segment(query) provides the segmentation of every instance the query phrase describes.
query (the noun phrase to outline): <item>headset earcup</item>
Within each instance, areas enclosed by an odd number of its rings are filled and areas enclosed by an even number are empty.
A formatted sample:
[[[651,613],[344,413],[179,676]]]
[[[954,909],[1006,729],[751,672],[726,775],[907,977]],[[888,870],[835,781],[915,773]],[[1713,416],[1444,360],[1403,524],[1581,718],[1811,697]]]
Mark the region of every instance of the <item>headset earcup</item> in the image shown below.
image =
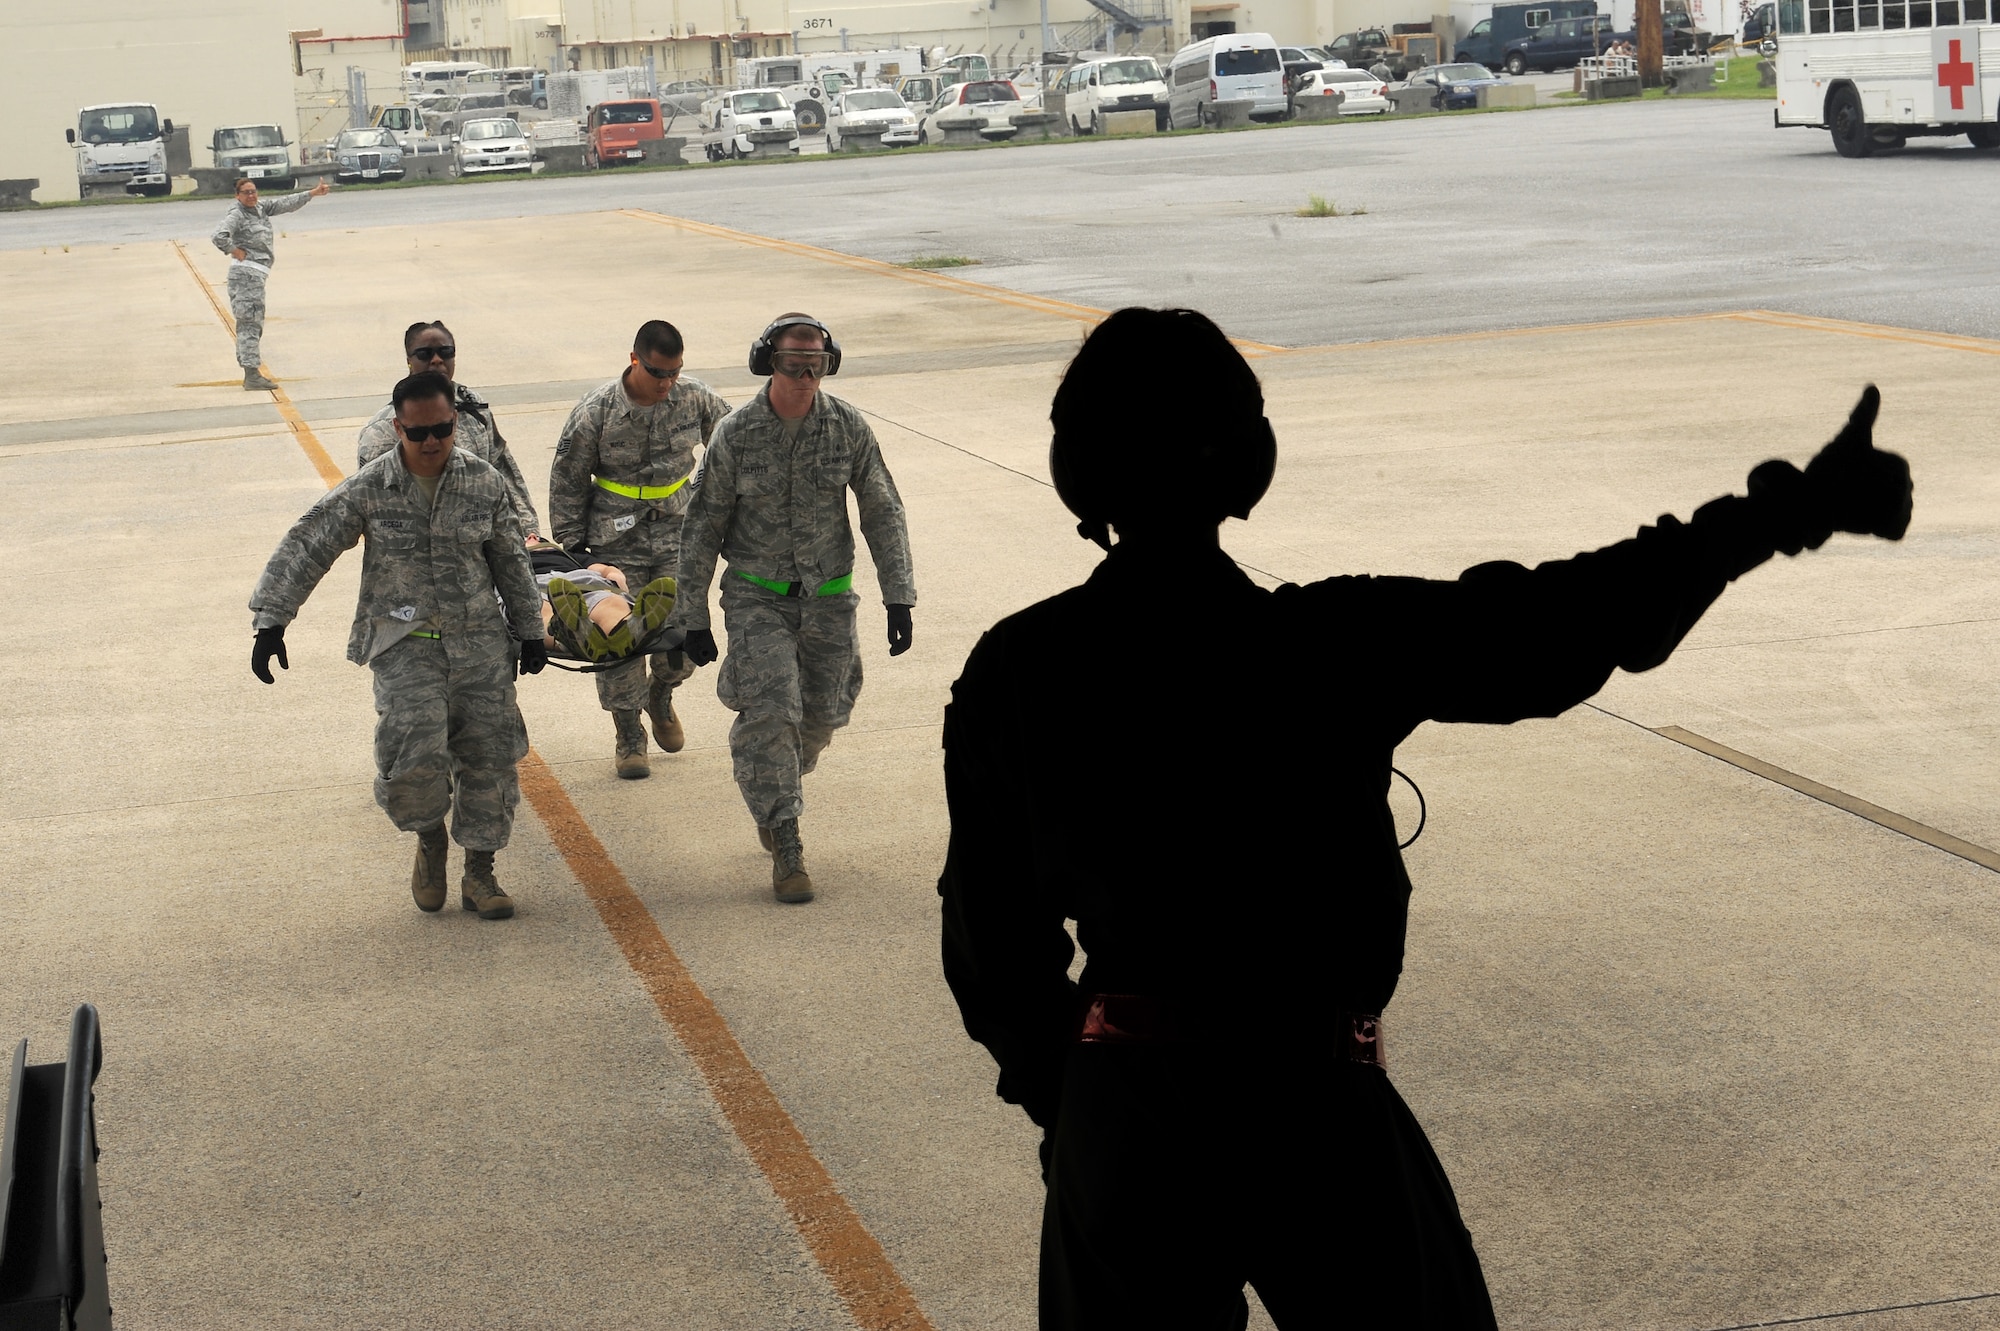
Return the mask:
[[[842,355],[840,347],[822,325],[822,332],[825,336],[825,347],[830,354],[830,363],[826,373],[829,378],[838,373],[841,363]]]
[[[748,361],[748,369],[752,374],[769,377],[773,372],[771,361],[771,345],[765,336],[759,336],[751,345]]]

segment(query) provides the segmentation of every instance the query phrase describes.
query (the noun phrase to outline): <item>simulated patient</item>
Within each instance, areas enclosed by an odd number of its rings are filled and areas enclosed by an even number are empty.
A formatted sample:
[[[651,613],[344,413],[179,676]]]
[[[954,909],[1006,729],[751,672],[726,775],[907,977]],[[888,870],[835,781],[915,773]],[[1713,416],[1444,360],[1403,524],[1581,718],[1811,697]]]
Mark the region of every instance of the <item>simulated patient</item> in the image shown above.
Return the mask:
[[[624,658],[666,624],[676,599],[676,583],[672,577],[659,577],[632,595],[621,569],[605,563],[582,563],[557,544],[531,541],[528,548],[536,583],[543,599],[544,645],[593,662]]]

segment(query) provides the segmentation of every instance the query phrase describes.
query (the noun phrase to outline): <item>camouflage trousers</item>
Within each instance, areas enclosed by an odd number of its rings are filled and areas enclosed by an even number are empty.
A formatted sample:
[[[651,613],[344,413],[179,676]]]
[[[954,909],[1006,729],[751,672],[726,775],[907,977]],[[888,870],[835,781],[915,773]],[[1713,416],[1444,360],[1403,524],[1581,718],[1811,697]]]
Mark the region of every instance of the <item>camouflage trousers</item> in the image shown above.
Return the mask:
[[[260,363],[260,345],[265,313],[266,273],[238,262],[230,267],[227,278],[227,290],[236,330],[236,353],[239,366],[246,369],[257,369]]]
[[[837,729],[847,724],[862,684],[862,664],[854,632],[858,597],[851,592],[829,597],[784,598],[726,573],[720,597],[729,647],[718,678],[718,698],[738,715],[729,733],[735,777],[752,817],[760,827],[799,817],[803,811],[802,776],[811,772]]]
[[[516,653],[505,638],[494,634],[490,651],[462,649],[450,654],[439,640],[407,637],[371,662],[378,719],[375,740],[377,802],[401,831],[420,831],[438,826],[450,813],[452,837],[466,849],[494,851],[507,846],[519,793],[516,765],[529,749],[525,727],[515,700]]]
[[[618,668],[597,673],[595,679],[601,706],[608,711],[633,711],[647,708],[650,689],[668,693],[694,674],[695,667],[677,650],[638,658]],[[614,565],[625,575],[627,587],[632,595],[656,578],[676,575],[679,558],[678,538],[652,549],[593,549],[589,560]]]

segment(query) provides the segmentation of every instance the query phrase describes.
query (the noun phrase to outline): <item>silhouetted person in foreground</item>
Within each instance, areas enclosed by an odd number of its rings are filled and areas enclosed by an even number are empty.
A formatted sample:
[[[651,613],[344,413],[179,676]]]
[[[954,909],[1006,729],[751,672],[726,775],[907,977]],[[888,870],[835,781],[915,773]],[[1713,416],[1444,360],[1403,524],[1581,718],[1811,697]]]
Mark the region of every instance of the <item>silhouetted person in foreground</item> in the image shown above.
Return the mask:
[[[1395,1327],[1490,1327],[1495,1323],[1480,1266],[1443,1169],[1384,1070],[1379,1021],[1400,976],[1410,889],[1387,800],[1394,748],[1424,720],[1500,723],[1556,715],[1596,693],[1614,670],[1660,665],[1729,582],[1773,556],[1818,547],[1836,530],[1900,539],[1912,512],[1908,465],[1870,444],[1879,395],[1871,385],[1842,432],[1805,469],[1768,461],[1750,473],[1748,497],[1723,497],[1608,548],[1537,566],[1483,563],[1452,581],[1357,576],[1262,591],[1218,547],[1221,519],[1247,517],[1273,477],[1275,444],[1255,375],[1214,324],[1194,311],[1122,309],[1097,327],[1070,366],[1053,402],[1051,468],[1060,496],[1109,555],[1085,583],[1001,621],[976,646],[955,686],[943,729],[952,839],[942,879],[944,968],[968,1030],[999,1062],[998,1093],[1043,1127],[1047,1195],[1040,1253],[1043,1328],[1242,1328],[1249,1282],[1282,1328],[1369,1324],[1368,1307],[1396,1308]],[[1073,919],[1089,963],[1074,984],[1065,919]]]

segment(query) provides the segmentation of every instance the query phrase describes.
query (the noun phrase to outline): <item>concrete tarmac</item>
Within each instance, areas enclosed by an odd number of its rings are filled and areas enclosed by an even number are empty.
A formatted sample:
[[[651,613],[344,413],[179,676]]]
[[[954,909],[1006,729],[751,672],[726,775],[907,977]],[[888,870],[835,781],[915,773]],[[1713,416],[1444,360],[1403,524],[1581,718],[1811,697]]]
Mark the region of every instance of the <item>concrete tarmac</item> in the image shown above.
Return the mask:
[[[354,432],[400,373],[399,330],[418,317],[452,325],[464,381],[487,392],[539,498],[561,420],[581,390],[618,372],[638,322],[667,316],[689,336],[688,370],[742,402],[746,342],[777,311],[807,307],[831,323],[851,359],[829,388],[869,412],[910,511],[920,592],[913,652],[888,659],[871,566],[860,566],[867,687],[807,789],[806,841],[820,900],[781,909],[734,784],[711,670],[681,692],[689,745],[640,783],[612,776],[610,727],[587,682],[546,672],[519,689],[535,749],[935,1328],[1031,1327],[1039,1189],[1032,1126],[992,1095],[993,1066],[964,1036],[937,967],[934,881],[947,837],[936,730],[951,678],[987,624],[1085,577],[1095,560],[1046,483],[1047,401],[1090,310],[638,211],[292,232],[273,279],[264,355],[300,422],[234,384],[214,251],[159,241],[0,253],[0,279],[22,313],[0,335],[15,376],[0,408],[0,510],[21,575],[0,723],[12,761],[0,779],[0,1029],[52,1060],[75,1002],[99,1004],[107,1043],[98,1107],[113,1304],[133,1327],[833,1327],[891,1325],[845,1296],[698,1061],[664,1018],[542,821],[525,806],[498,871],[521,907],[513,922],[418,914],[405,891],[412,846],[372,806],[368,675],[342,660],[359,559],[339,563],[288,635],[292,668],[268,688],[248,675],[248,591],[284,528],[325,490],[302,436],[351,470]],[[1258,353],[1282,456],[1272,495],[1224,544],[1266,582],[1362,571],[1447,576],[1487,558],[1561,558],[1733,489],[1767,455],[1803,460],[1834,432],[1864,382],[1883,386],[1880,442],[1912,458],[1918,516],[1901,545],[1847,538],[1748,574],[1657,672],[1617,677],[1592,706],[1512,728],[1425,727],[1398,754],[1429,797],[1404,985],[1387,1015],[1392,1072],[1451,1170],[1504,1326],[1717,1328],[1842,1313],[1830,1326],[1950,1328],[2000,1324],[2000,1279],[1993,1152],[2000,927],[1993,872],[1660,737],[1673,724],[1987,848],[2000,846],[1991,672],[1999,613],[1991,342],[1810,319],[1719,315]],[[1228,780],[1202,765],[1202,653],[1229,628],[1163,603],[1163,631],[1187,645],[1187,780]],[[1762,366],[1755,395],[1690,407],[1654,388],[1687,362]],[[1533,384],[1504,423],[1465,407],[1465,383]],[[1191,368],[1165,365],[1134,410],[1170,412]],[[1294,698],[1273,724],[1339,724]],[[1283,910],[1281,886],[1215,906]],[[1299,1151],[1340,1150],[1305,1126]]]

